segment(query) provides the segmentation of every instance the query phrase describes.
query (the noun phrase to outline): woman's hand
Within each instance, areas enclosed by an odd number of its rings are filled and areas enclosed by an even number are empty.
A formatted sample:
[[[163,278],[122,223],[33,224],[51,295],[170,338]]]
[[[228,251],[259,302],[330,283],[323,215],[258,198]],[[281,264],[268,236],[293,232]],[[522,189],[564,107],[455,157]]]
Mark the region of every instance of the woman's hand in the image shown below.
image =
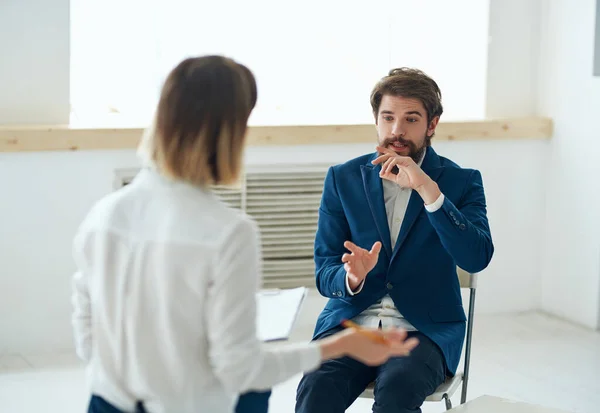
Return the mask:
[[[339,357],[348,356],[366,365],[375,366],[385,363],[389,358],[409,355],[411,350],[415,348],[418,344],[418,339],[414,338],[407,339],[407,334],[405,330],[392,329],[388,330],[372,329],[363,328],[359,329],[350,328],[342,331],[319,342],[321,348],[322,360],[334,359]],[[369,335],[363,333],[368,330]]]

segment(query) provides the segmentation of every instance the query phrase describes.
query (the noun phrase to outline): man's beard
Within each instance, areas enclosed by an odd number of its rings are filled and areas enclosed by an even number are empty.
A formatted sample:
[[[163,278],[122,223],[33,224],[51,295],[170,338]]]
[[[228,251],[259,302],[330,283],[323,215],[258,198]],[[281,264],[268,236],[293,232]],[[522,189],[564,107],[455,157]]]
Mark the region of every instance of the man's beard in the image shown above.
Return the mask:
[[[425,135],[423,145],[418,148],[414,142],[405,139],[401,137],[395,138],[390,138],[385,140],[381,146],[394,150],[392,145],[394,142],[398,142],[408,147],[409,151],[408,155],[414,162],[418,164],[422,159],[427,147],[430,146],[431,138],[426,136]]]

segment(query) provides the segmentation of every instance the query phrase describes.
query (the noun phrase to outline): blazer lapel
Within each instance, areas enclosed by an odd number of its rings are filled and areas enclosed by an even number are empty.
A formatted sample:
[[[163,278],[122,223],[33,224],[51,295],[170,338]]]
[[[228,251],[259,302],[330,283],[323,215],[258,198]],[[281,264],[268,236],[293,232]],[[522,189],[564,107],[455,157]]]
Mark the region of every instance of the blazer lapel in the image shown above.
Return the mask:
[[[392,257],[391,240],[389,226],[384,202],[382,180],[379,175],[380,165],[375,166],[370,163],[377,154],[375,154],[366,165],[361,165],[361,170],[364,188],[368,203],[377,228],[384,249],[389,257]]]
[[[393,259],[401,247],[414,224],[417,218],[424,208],[424,203],[421,197],[416,191],[412,191],[410,196],[405,215],[403,219],[402,223],[393,253],[392,258]],[[428,147],[425,157],[421,165],[422,170],[433,180],[437,181],[443,169],[441,165],[439,157],[431,147]]]

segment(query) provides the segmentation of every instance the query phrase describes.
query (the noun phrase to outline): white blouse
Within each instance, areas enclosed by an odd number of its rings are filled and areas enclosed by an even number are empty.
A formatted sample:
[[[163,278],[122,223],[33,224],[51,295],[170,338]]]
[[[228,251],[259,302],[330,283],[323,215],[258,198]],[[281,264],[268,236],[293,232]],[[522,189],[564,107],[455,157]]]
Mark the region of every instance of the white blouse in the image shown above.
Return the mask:
[[[91,393],[102,397],[120,409],[132,411],[137,400],[142,400],[149,412],[232,412],[238,394],[251,389],[267,389],[298,373],[316,368],[320,361],[320,352],[316,344],[289,345],[274,349],[266,349],[256,336],[256,308],[255,293],[260,285],[260,246],[257,226],[249,217],[227,207],[210,192],[182,182],[170,180],[151,169],[143,169],[131,184],[98,201],[81,225],[74,240],[74,257],[78,270],[73,278],[73,322],[77,353],[87,364],[88,381]]]

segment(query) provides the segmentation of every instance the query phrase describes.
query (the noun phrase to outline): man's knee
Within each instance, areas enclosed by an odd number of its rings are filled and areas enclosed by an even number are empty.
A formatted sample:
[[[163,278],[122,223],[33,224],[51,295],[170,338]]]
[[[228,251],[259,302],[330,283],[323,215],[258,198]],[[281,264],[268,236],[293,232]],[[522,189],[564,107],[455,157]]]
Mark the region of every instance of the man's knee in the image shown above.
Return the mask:
[[[347,380],[319,370],[308,374],[303,377],[297,389],[296,404],[296,412],[301,413],[311,413],[325,411],[333,413],[342,412],[347,408],[348,390],[348,385]]]
[[[341,380],[328,373],[321,370],[318,370],[305,375],[300,382],[297,391],[297,400],[300,400],[301,397],[314,399],[315,398],[328,397],[337,394],[341,394],[347,386],[344,384],[344,380]]]
[[[374,412],[380,413],[395,412],[401,413],[418,412],[420,407],[428,396],[434,392],[439,380],[435,375],[413,375],[404,372],[380,377],[376,380],[374,395],[375,395]]]
[[[297,395],[296,411],[304,413],[323,412],[333,413],[344,412],[365,388],[367,384],[375,379],[376,369],[365,365],[351,358],[346,357],[328,361],[322,364],[319,369],[304,376],[298,386]]]

